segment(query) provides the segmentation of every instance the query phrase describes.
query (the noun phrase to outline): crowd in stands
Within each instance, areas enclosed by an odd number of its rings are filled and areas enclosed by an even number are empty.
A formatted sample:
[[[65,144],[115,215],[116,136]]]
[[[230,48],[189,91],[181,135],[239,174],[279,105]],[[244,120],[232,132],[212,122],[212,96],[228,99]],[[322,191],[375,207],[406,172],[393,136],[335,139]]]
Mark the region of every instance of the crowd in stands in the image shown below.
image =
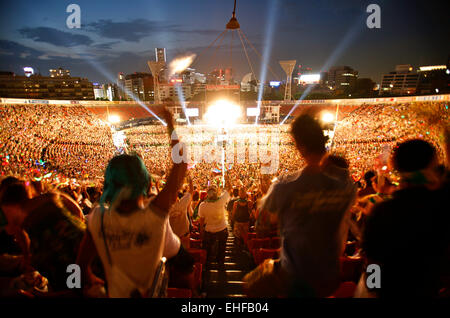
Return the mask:
[[[82,106],[71,106],[47,105],[0,105],[0,136],[2,142],[0,146],[1,172],[3,176],[10,175],[33,177],[41,177],[48,173],[59,174],[64,177],[85,180],[93,179],[102,175],[107,163],[113,157],[115,149],[112,139],[111,130],[107,124],[97,118]]]
[[[0,254],[0,296],[36,298],[49,297],[201,297],[203,271],[214,262],[223,271],[225,243],[231,227],[237,245],[250,255],[255,268],[244,277],[244,292],[251,297],[450,297],[449,152],[450,138],[448,106],[444,103],[362,105],[338,123],[331,146],[327,149],[327,140],[320,123],[313,114],[301,114],[291,124],[277,127],[276,135],[279,141],[279,165],[276,173],[262,174],[263,161],[249,162],[247,155],[244,163],[173,162],[173,150],[183,157],[183,148],[176,148],[180,139],[187,144],[204,146],[218,142],[216,135],[198,134],[199,127],[177,128],[179,139],[174,137],[171,113],[166,110],[161,113],[168,126],[133,127],[124,131],[127,138],[127,153],[118,154],[111,137],[111,127],[83,108],[42,105],[1,105],[1,113]],[[269,136],[275,129],[270,126],[247,127],[239,126],[227,132],[229,136],[242,134],[245,146],[251,146],[258,134]],[[69,289],[67,266],[71,264],[79,264],[82,274],[81,289]],[[372,287],[367,285],[368,269],[375,263],[381,270],[381,288],[377,276]]]

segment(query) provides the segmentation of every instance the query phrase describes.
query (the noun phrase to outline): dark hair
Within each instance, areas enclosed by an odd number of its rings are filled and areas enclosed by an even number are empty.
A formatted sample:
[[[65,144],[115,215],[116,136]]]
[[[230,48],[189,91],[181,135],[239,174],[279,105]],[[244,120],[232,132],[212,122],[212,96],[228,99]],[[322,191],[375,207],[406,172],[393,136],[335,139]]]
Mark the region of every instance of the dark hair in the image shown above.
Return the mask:
[[[234,188],[233,191],[233,196],[235,197],[239,196],[239,189],[238,188]]]
[[[18,178],[10,176],[8,176],[1,181],[0,185],[0,189],[3,189],[9,185],[13,184],[14,183],[20,182],[20,180]]]
[[[392,159],[394,168],[400,172],[409,172],[421,170],[429,166],[429,165],[436,156],[436,151],[433,145],[428,142],[424,140],[418,139],[413,139],[404,142],[400,144],[395,148]]]
[[[14,205],[23,202],[28,199],[28,193],[25,184],[22,182],[15,182],[4,187],[0,200],[1,205]]]
[[[324,135],[321,127],[318,121],[308,115],[304,114],[297,117],[291,125],[291,133],[298,146],[300,146],[310,153],[319,154],[323,154],[326,152],[325,148],[325,144],[327,139]]]
[[[372,178],[376,176],[375,172],[372,170],[367,171],[364,175],[364,179],[366,183],[367,186],[371,186],[372,184]]]
[[[343,169],[348,169],[349,167],[348,161],[342,156],[338,154],[331,154],[325,157],[323,164],[327,165],[331,164]]]

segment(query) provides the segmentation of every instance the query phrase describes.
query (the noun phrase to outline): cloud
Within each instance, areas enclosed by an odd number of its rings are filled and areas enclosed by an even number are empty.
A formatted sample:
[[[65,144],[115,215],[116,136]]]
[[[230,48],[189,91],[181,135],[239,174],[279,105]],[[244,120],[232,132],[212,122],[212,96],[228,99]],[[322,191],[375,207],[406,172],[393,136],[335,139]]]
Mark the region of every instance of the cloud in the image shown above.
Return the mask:
[[[37,57],[37,58],[41,60],[50,60],[50,56],[48,54],[44,54]]]
[[[23,28],[18,30],[20,34],[26,38],[31,39],[37,42],[43,42],[51,44],[56,46],[67,47],[72,47],[80,45],[89,45],[93,43],[93,41],[88,35],[75,34],[68,32],[58,30],[53,28],[45,27],[38,27],[34,28]]]
[[[19,56],[23,58],[25,58],[29,56],[36,56],[40,54],[42,54],[43,53],[39,51],[22,45],[16,42],[7,40],[1,40],[0,38],[0,54],[6,55],[10,55]]]
[[[92,47],[99,49],[112,49],[112,46],[116,44],[121,43],[120,41],[111,41],[113,42],[108,42],[92,45]]]
[[[87,24],[88,30],[95,32],[99,35],[106,38],[117,39],[132,42],[139,42],[143,38],[148,36],[155,32],[160,32],[169,31],[175,27],[172,25],[164,25],[164,23],[157,22],[144,19],[137,19],[125,22],[115,22],[109,19],[102,19],[98,21]]]
[[[101,19],[101,20],[87,24],[87,30],[95,33],[102,37],[106,38],[123,40],[129,42],[138,42],[142,39],[149,36],[161,33],[171,33],[175,34],[184,33],[203,35],[209,36],[212,35],[217,35],[223,30],[203,29],[187,29],[179,25],[167,23],[168,22],[153,21],[146,19],[138,19],[122,22],[113,21],[110,19]]]
[[[183,33],[196,34],[210,36],[210,35],[214,35],[218,36],[219,34],[223,32],[223,30],[206,29],[202,30],[187,30],[179,29],[181,30],[176,30],[176,32]]]

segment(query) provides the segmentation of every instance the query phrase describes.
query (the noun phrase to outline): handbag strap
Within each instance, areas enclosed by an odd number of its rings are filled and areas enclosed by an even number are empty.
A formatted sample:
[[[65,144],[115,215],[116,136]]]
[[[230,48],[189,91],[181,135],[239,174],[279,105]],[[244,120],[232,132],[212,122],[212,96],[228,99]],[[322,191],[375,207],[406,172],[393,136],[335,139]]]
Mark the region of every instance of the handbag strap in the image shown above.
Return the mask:
[[[107,244],[106,241],[105,233],[104,228],[104,216],[105,212],[103,210],[101,213],[101,230],[104,243],[107,257],[110,265],[112,265],[112,261],[109,249]]]

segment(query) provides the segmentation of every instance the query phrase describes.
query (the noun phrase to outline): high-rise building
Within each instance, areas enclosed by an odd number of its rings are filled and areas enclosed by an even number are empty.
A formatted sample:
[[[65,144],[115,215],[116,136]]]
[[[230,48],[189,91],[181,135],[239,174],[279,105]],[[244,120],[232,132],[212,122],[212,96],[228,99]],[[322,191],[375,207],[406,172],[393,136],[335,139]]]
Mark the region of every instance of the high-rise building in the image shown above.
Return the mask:
[[[155,58],[156,62],[162,62],[166,64],[167,63],[166,50],[165,48],[155,48]],[[168,80],[168,72],[167,65],[164,65],[163,69],[160,73],[158,78],[159,80],[159,82],[167,82]]]
[[[119,93],[118,86],[114,83],[109,83],[104,86],[106,94],[106,98],[110,101],[117,100],[121,99],[119,97]]]
[[[97,99],[103,100],[108,98],[107,97],[106,85],[97,83],[93,83],[94,97],[97,101]]]
[[[117,82],[117,96],[119,100],[126,100],[127,98],[127,96],[125,92],[125,77],[124,73],[120,72],[118,73]]]
[[[331,68],[328,72],[327,81],[328,81],[327,85],[331,87],[338,94],[343,93],[347,93],[351,92],[355,89],[356,83],[358,76],[358,71],[353,70],[350,66],[336,66]]]
[[[196,72],[196,70],[191,68],[188,68],[185,70],[180,74],[182,79],[183,83],[189,84],[202,83],[206,83],[206,77],[204,74]]]
[[[125,76],[125,91],[128,96],[128,100],[132,100],[136,98],[143,101],[149,101],[154,99],[154,95],[153,76],[148,73],[133,73]]]
[[[383,75],[382,79],[379,93],[380,95],[387,94],[407,95],[411,95],[416,93],[419,81],[419,74],[413,71],[413,67],[408,64],[403,65],[397,65],[394,71],[387,74]]]
[[[70,71],[62,68],[62,67],[57,68],[59,69],[49,69],[50,77],[66,77],[70,76]]]
[[[8,98],[25,98],[48,99],[73,100],[93,100],[94,98],[93,84],[89,80],[85,78],[65,76],[48,77],[39,75],[33,75],[29,77],[25,76],[17,76],[13,74],[4,73],[4,75],[0,75],[0,96]]]
[[[448,65],[434,65],[432,66],[423,66],[419,67],[418,71],[419,77],[419,82],[417,90],[418,93],[423,94],[450,93],[450,69]]]
[[[207,79],[206,80],[208,84],[221,85],[232,85],[233,83],[233,71],[230,67],[226,69],[215,69],[210,73],[207,75]]]
[[[165,63],[167,62],[166,57],[166,49],[164,48],[155,48],[155,54],[156,60],[157,62],[161,61]]]
[[[162,102],[166,99],[170,99],[174,101],[180,100],[178,95],[179,91],[177,87],[176,88],[177,83],[168,83],[166,84],[161,84],[160,87],[160,95]],[[191,85],[183,84],[185,83],[180,83],[181,90],[183,94],[183,97],[185,100],[191,98],[192,94],[192,92]]]

